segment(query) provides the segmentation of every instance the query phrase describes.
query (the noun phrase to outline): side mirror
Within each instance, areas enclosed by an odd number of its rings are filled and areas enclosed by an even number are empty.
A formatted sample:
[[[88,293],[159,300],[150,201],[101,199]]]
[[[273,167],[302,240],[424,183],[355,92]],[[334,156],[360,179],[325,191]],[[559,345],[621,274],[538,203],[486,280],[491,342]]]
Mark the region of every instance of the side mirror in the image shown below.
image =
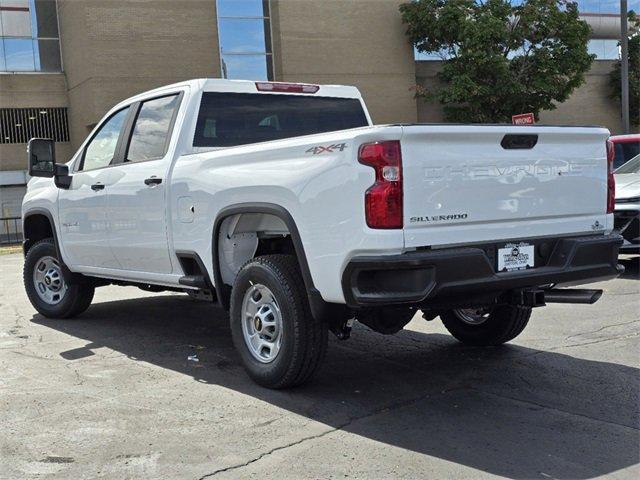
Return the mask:
[[[67,189],[71,184],[71,175],[70,177],[67,165],[57,165],[55,161],[55,150],[54,141],[50,139],[36,138],[32,138],[28,144],[28,172],[30,176],[39,177],[54,178],[55,185],[59,188]]]
[[[38,138],[32,138],[28,144],[28,172],[30,176],[52,178],[55,174],[55,150],[53,140]]]

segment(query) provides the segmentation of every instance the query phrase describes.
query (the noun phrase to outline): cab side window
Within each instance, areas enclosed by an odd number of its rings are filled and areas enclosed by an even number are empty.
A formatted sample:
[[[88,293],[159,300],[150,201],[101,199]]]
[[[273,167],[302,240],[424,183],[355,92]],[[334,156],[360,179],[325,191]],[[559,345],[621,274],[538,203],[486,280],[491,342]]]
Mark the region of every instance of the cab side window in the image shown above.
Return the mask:
[[[83,160],[80,170],[85,171],[92,170],[105,167],[110,165],[115,155],[119,137],[122,131],[129,110],[129,106],[111,116],[89,143],[85,149]]]
[[[124,162],[137,162],[163,158],[167,148],[174,116],[179,103],[179,95],[172,95],[146,101],[141,104],[134,126],[126,157]]]

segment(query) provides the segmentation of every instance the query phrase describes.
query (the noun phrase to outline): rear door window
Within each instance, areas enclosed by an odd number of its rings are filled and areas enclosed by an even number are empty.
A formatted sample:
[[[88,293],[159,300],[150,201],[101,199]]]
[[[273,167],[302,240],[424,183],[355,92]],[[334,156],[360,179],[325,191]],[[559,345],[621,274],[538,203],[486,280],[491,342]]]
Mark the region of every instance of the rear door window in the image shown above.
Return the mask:
[[[134,126],[126,157],[124,162],[137,162],[163,158],[169,142],[173,119],[179,103],[179,94],[144,101],[141,105]]]
[[[226,147],[260,142],[367,126],[368,122],[359,99],[326,97],[312,97],[288,95],[204,92],[202,97],[193,144],[196,147]]]

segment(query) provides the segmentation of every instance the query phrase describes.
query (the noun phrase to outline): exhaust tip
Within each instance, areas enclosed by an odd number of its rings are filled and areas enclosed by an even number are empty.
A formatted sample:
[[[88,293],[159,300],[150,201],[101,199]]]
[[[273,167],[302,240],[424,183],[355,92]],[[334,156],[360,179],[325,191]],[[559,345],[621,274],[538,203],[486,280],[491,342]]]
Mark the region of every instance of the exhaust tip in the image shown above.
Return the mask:
[[[597,302],[601,297],[603,293],[603,290],[594,290],[589,302],[589,304],[593,304]]]
[[[589,304],[593,304],[599,300],[603,294],[603,290],[573,289],[552,289],[550,290],[546,290],[544,297],[546,303],[570,303]]]

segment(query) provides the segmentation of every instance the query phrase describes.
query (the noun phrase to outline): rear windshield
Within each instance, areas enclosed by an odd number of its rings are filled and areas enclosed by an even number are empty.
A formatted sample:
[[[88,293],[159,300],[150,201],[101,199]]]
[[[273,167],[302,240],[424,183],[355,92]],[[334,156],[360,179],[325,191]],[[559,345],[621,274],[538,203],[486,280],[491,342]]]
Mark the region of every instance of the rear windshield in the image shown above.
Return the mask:
[[[614,173],[619,174],[631,174],[640,172],[640,155],[636,155],[633,159],[629,160],[620,167],[616,169]]]
[[[640,141],[631,141],[629,142],[618,142],[614,143],[615,148],[614,169],[619,167],[632,158],[640,153]]]
[[[204,92],[202,97],[193,144],[196,147],[226,147],[360,127],[369,125],[359,99],[296,96],[290,95]]]

